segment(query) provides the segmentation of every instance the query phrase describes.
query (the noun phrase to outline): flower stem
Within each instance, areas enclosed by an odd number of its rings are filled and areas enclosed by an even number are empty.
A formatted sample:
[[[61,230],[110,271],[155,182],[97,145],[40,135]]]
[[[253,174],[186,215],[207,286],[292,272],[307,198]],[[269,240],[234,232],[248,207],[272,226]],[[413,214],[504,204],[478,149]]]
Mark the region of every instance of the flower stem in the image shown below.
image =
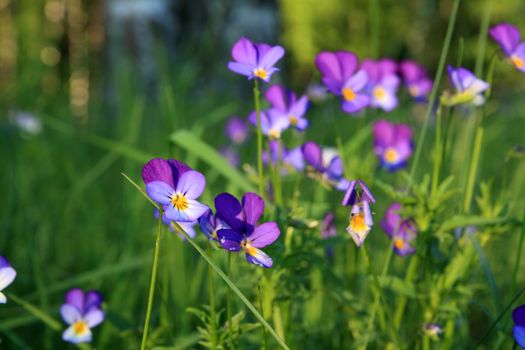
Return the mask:
[[[440,171],[442,158],[443,148],[443,144],[441,141],[442,119],[442,109],[439,105],[436,115],[435,137],[434,154],[434,164],[432,180],[431,194],[434,195],[438,188]]]
[[[471,160],[466,189],[464,200],[464,208],[463,206],[464,213],[469,213],[473,195],[475,180],[477,172],[481,150],[481,146],[483,138],[483,129],[481,126],[477,128],[476,133],[474,146],[472,159]]]
[[[144,325],[144,329],[140,349],[145,350],[146,348],[147,338],[149,327],[152,307],[154,296],[156,277],[158,268],[158,264],[160,248],[160,240],[162,228],[162,222],[163,212],[160,208],[159,213],[157,232],[156,240],[155,245],[154,257],[152,265],[152,270],[149,291],[147,307],[146,316]]]
[[[220,269],[204,250],[181,228],[182,232],[188,241],[192,246],[206,261],[213,269],[224,281],[246,306],[258,320],[269,333],[273,336],[281,347],[285,349],[289,350],[289,348],[283,340],[279,336],[271,326],[264,318],[256,308],[244,295],[225,273]]]
[[[234,332],[233,328],[232,317],[232,308],[231,304],[230,293],[226,293],[227,315],[228,319],[229,331],[229,335],[230,349],[233,350],[235,349],[233,337],[233,332]],[[232,254],[231,251],[228,255],[227,265],[228,277],[232,278],[231,277],[232,272],[231,267]]]
[[[258,284],[259,303],[259,308],[262,315],[264,313],[263,306],[263,301],[262,292],[260,284]],[[262,327],[263,332],[264,346],[264,350],[268,350],[268,345],[267,332],[265,328],[266,327]]]
[[[513,272],[513,278],[511,292],[512,290],[512,294],[514,294],[516,290],[518,279],[518,273],[521,262],[521,258],[523,245],[525,236],[525,205],[524,208],[524,212],[522,220],[520,236],[518,245],[518,249],[517,256]]]
[[[210,317],[210,331],[211,345],[211,349],[217,349],[217,335],[216,318],[215,291],[213,279],[213,273],[212,268],[208,265],[208,285],[209,295]]]
[[[263,193],[264,189],[264,174],[262,154],[263,150],[263,141],[261,125],[260,106],[260,91],[258,85],[258,79],[254,79],[254,85],[253,92],[255,108],[257,125],[257,158],[258,180],[258,185],[259,195],[264,197]]]
[[[455,0],[453,4],[446,34],[435,78],[433,87],[431,92],[420,135],[418,139],[413,162],[410,171],[410,180],[409,187],[414,179],[421,155],[428,126],[431,113],[436,99],[445,65],[445,63],[450,45],[458,11],[460,0]]]
[[[408,300],[406,296],[401,296],[397,304],[396,310],[394,314],[394,328],[397,332],[399,330],[400,324],[403,317],[406,305]],[[416,274],[419,263],[419,256],[415,255],[411,260],[406,273],[405,278],[405,282],[411,282]]]

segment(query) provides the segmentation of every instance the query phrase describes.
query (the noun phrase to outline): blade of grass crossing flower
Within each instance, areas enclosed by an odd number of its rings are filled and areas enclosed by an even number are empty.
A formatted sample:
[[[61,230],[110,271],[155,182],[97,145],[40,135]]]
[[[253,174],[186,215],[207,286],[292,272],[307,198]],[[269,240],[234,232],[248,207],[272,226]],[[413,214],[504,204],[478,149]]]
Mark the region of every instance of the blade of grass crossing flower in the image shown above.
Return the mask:
[[[418,139],[413,161],[409,176],[410,184],[414,179],[420,159],[428,127],[429,121],[436,99],[445,65],[446,60],[451,41],[452,35],[454,31],[455,24],[458,10],[461,0],[455,0],[453,4],[446,34],[435,78],[433,87],[430,96],[420,134]]]
[[[255,307],[244,295],[238,288],[228,277],[222,270],[196,242],[181,228],[182,232],[188,241],[206,261],[213,269],[224,281],[246,306],[253,314],[269,333],[273,336],[280,346],[284,349],[290,349],[286,344],[278,335],[268,322],[266,321]]]
[[[245,176],[226,162],[222,156],[212,147],[203,141],[188,130],[180,130],[170,135],[170,140],[177,145],[183,148],[190,153],[195,155],[213,168],[233,184],[240,189],[247,192],[255,192],[255,188]]]

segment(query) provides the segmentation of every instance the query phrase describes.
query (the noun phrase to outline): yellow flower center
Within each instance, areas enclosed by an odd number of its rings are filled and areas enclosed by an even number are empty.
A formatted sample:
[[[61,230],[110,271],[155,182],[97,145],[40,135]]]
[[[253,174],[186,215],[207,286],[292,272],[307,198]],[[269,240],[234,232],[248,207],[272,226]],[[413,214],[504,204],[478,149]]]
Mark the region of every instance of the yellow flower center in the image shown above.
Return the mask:
[[[374,97],[378,100],[382,100],[385,98],[386,94],[386,92],[384,88],[380,87],[376,87],[375,89],[374,87],[373,93]]]
[[[292,126],[296,126],[298,122],[298,118],[294,115],[290,115],[289,118],[290,123]]]
[[[81,335],[87,333],[89,330],[89,328],[86,322],[82,320],[77,320],[73,325],[73,332],[77,335]]]
[[[267,78],[268,74],[266,70],[262,68],[256,68],[253,73],[256,77],[263,79],[263,80]]]
[[[419,96],[420,92],[420,90],[418,86],[416,85],[410,85],[409,89],[409,94],[414,97],[417,96]]]
[[[188,205],[188,201],[186,198],[183,194],[174,194],[171,200],[173,207],[181,211],[188,209],[189,203]]]
[[[395,163],[398,159],[398,155],[397,151],[393,148],[389,147],[390,148],[387,148],[384,154],[384,160],[389,163]]]
[[[350,226],[350,230],[356,233],[361,233],[366,232],[369,228],[365,223],[364,216],[363,212],[358,214],[353,214],[351,217],[349,225]]]
[[[345,100],[350,102],[354,100],[357,96],[353,89],[346,87],[345,86],[342,90],[342,93]]]
[[[256,248],[253,247],[248,241],[244,240],[242,241],[241,242],[241,248],[245,250],[245,251],[248,255],[252,255],[256,254]]]
[[[512,57],[511,55],[511,60],[514,65],[519,69],[521,69],[525,66],[525,62],[519,57],[515,55],[513,55]]]
[[[272,129],[268,132],[268,136],[272,139],[279,139],[280,137],[280,131],[276,129]]]
[[[404,244],[405,244],[403,240],[399,238],[394,240],[394,245],[398,250],[400,250],[404,248]]]

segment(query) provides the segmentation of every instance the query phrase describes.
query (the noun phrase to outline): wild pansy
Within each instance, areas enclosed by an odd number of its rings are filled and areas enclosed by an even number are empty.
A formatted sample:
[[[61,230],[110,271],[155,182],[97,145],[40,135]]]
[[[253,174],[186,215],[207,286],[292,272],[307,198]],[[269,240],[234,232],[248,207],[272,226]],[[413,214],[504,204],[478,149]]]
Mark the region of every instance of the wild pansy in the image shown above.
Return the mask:
[[[334,225],[335,218],[334,214],[332,212],[328,212],[321,221],[320,226],[322,238],[325,239],[332,237],[336,235],[335,223]]]
[[[347,113],[356,113],[368,105],[370,100],[368,96],[364,91],[368,81],[367,72],[363,69],[358,69],[358,61],[357,57],[354,53],[345,51],[339,51],[337,52],[322,52],[318,54],[315,61],[316,65],[322,76],[322,80],[325,85],[334,95],[343,97],[342,109]]]
[[[405,124],[395,124],[383,119],[374,123],[373,130],[374,153],[378,156],[382,166],[388,170],[393,171],[402,167],[406,166],[407,160],[411,156],[413,149],[412,132],[409,126]]]
[[[441,103],[448,106],[452,106],[462,104],[471,104],[475,106],[479,106],[483,104],[485,99],[482,93],[489,88],[489,84],[483,80],[479,79],[470,71],[464,68],[455,68],[451,66],[448,66],[448,73],[451,84],[455,91],[452,95],[446,91],[441,98]]]
[[[513,310],[513,318],[514,324],[513,331],[513,335],[516,341],[520,347],[525,349],[525,305],[521,305]]]
[[[347,231],[350,235],[358,248],[362,245],[373,225],[372,212],[371,214],[370,203],[375,203],[375,198],[364,182],[359,179],[357,180],[351,181],[346,192],[342,202],[342,206],[350,206],[352,207],[349,219],[349,224],[347,227]]]
[[[229,62],[228,67],[231,71],[248,77],[248,79],[258,78],[268,83],[271,77],[278,69],[274,67],[277,61],[283,57],[285,50],[280,46],[272,46],[261,43],[253,43],[247,38],[241,37],[234,45],[231,53],[234,60]]]
[[[230,227],[222,220],[210,210],[208,210],[205,214],[200,217],[198,221],[200,229],[210,240],[218,241],[218,237],[217,232],[221,229],[226,229]]]
[[[225,134],[232,143],[237,144],[243,144],[246,140],[248,136],[249,131],[247,123],[243,119],[239,117],[231,117],[227,122],[225,130]]]
[[[398,105],[398,100],[396,95],[400,80],[396,74],[397,68],[397,63],[390,59],[383,59],[376,61],[368,59],[363,61],[361,67],[365,70],[368,76],[368,83],[366,89],[368,91],[370,98],[370,105],[375,108],[380,108],[388,112],[393,110]]]
[[[172,159],[166,160],[160,158],[156,158],[149,161],[142,169],[142,176],[143,180],[146,185],[146,192],[154,201],[163,206],[164,214],[166,219],[181,222],[191,222],[196,220],[209,209],[208,207],[200,203],[196,200],[201,194],[205,187],[205,177],[200,173],[191,169],[188,165],[180,161]]]
[[[267,136],[271,140],[276,140],[280,138],[283,131],[287,129],[290,125],[290,121],[288,117],[280,112],[276,108],[272,108],[267,110],[260,112],[260,122],[262,134]],[[256,112],[252,112],[249,117],[249,121],[255,126],[257,126],[257,121]]]
[[[65,298],[65,302],[61,307],[60,312],[63,319],[69,326],[64,332],[62,338],[65,341],[77,344],[78,343],[89,342],[93,339],[91,329],[103,322],[105,315],[101,308],[102,296],[99,292],[93,291],[89,291],[85,293],[80,288],[74,288],[67,292]]]
[[[219,229],[217,233],[221,246],[225,249],[233,252],[244,251],[248,262],[254,264],[267,268],[272,267],[273,261],[269,256],[259,249],[271,244],[279,237],[280,233],[279,228],[275,222],[266,222],[259,225],[258,222],[264,211],[265,202],[259,195],[249,192],[242,197],[242,203],[229,193],[222,193],[215,198],[216,216],[225,222],[230,227],[227,229]]]
[[[420,65],[414,61],[410,60],[402,60],[399,65],[399,69],[402,79],[404,83],[407,88],[409,95],[417,101],[425,101],[427,96],[432,89],[433,83],[431,79],[428,76],[424,68]]]
[[[182,230],[188,234],[193,239],[196,235],[196,231],[194,227],[198,223],[197,221],[185,222],[179,222],[168,219],[165,215],[162,218],[163,224],[167,226],[170,232],[177,233],[183,240],[187,238],[184,235],[181,231]],[[158,209],[154,209],[154,215],[157,220],[159,217],[159,213]]]
[[[518,70],[525,72],[525,42],[519,42],[521,41],[519,30],[515,26],[508,23],[502,23],[492,27],[489,32],[492,38],[495,40],[512,63]]]
[[[433,323],[426,323],[428,324],[424,324],[423,329],[424,334],[429,337],[433,340],[438,340],[439,336],[439,335],[443,333],[443,330],[441,326],[437,324]]]
[[[5,288],[9,286],[14,280],[17,274],[14,268],[10,264],[8,260],[4,257],[0,255],[0,304],[6,304],[7,300],[6,296],[2,292]]]
[[[402,219],[399,213],[401,209],[401,203],[394,203],[387,209],[384,220],[381,221],[381,226],[385,232],[393,241],[394,252],[401,256],[409,255],[415,253],[415,248],[411,243],[417,238],[417,230],[415,225],[412,220],[406,219]]]
[[[320,175],[320,179],[322,182],[326,182],[341,191],[345,191],[348,187],[349,183],[347,179],[344,178],[343,169],[343,164],[341,159],[337,152],[329,148],[322,149],[319,145],[312,141],[308,141],[302,145],[302,151],[305,163],[309,165]]]
[[[274,85],[265,92],[265,97],[272,107],[273,108],[283,114],[289,121],[289,125],[300,131],[305,130],[308,125],[308,120],[304,116],[308,106],[308,98],[304,95],[298,99],[296,95],[293,91],[285,89],[283,86],[278,85]]]
[[[298,171],[304,170],[304,160],[301,146],[289,150],[277,141],[273,140],[269,142],[269,152],[263,152],[263,161],[266,165],[271,161],[272,164],[277,164],[278,159],[281,158],[282,160],[282,175],[287,174],[293,170]]]

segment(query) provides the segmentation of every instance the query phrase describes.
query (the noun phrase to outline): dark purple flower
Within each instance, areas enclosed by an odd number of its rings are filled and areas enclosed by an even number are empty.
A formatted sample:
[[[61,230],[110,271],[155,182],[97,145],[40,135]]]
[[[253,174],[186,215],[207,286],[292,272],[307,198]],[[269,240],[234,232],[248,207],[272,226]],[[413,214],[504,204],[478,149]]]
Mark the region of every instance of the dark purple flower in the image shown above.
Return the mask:
[[[16,276],[16,272],[14,268],[12,268],[8,260],[4,257],[0,255],[0,304],[5,304],[7,301],[6,295],[1,292],[13,282]]]
[[[220,148],[219,152],[228,162],[231,166],[237,168],[240,164],[240,158],[238,153],[237,150],[231,147],[227,146]]]
[[[201,231],[211,240],[218,241],[218,237],[217,232],[221,229],[228,229],[229,227],[225,222],[215,215],[210,210],[200,217],[198,221]]]
[[[520,347],[525,349],[525,305],[521,305],[514,309],[513,312],[514,327],[513,328],[513,334],[516,341]]]
[[[248,132],[249,132],[247,123],[243,119],[239,117],[231,117],[228,121],[226,125],[225,132],[230,141],[236,144],[243,144],[246,140],[248,136]]]
[[[402,167],[406,166],[407,160],[411,156],[413,149],[412,132],[409,126],[405,124],[395,124],[383,119],[374,123],[373,129],[374,145],[374,152],[379,158],[382,166],[389,170],[393,171]]]
[[[358,247],[362,245],[373,225],[372,214],[370,208],[370,203],[375,203],[375,198],[364,182],[359,179],[357,180],[351,181],[346,192],[342,202],[342,206],[350,206],[352,207],[349,219],[349,224],[347,227],[347,231],[350,235]]]
[[[315,171],[321,175],[321,180],[327,182],[338,190],[345,191],[348,187],[349,181],[344,178],[343,169],[343,164],[341,159],[337,152],[329,148],[322,149],[319,145],[312,141],[308,141],[302,145],[302,151],[305,163],[310,165]]]
[[[235,197],[228,193],[222,193],[215,198],[216,216],[225,222],[231,228],[227,229],[219,229],[217,233],[221,245],[225,250],[236,252],[243,250],[246,255],[246,260],[250,263],[269,268],[273,265],[273,261],[269,256],[259,249],[271,244],[280,236],[280,230],[275,222],[267,222],[259,225],[258,222],[264,211],[264,201],[259,195],[249,192],[244,194],[241,205]]]
[[[521,41],[519,30],[514,26],[508,23],[502,23],[492,27],[490,30],[490,36],[496,41],[515,67],[520,71],[525,72],[525,42],[519,42]]]
[[[363,60],[361,67],[367,72],[368,78],[368,83],[366,89],[368,91],[370,98],[370,105],[375,108],[380,108],[388,112],[393,110],[397,106],[398,102],[396,95],[400,80],[396,73],[397,69],[397,65],[392,59],[383,59],[376,61],[368,59],[369,60]]]
[[[367,74],[364,69],[358,69],[358,60],[356,55],[352,52],[341,51],[337,52],[322,52],[317,55],[316,60],[316,65],[322,76],[322,80],[325,85],[334,95],[343,97],[342,109],[347,113],[355,113],[366,107],[369,103],[369,99],[368,95],[362,92],[366,86],[368,79]]]
[[[304,116],[308,106],[308,98],[304,95],[297,99],[296,95],[293,91],[285,89],[283,86],[275,85],[270,87],[265,94],[266,99],[274,109],[282,113],[284,117],[288,119],[291,126],[301,131],[305,130],[308,125],[308,120]]]
[[[483,80],[479,79],[470,71],[464,68],[455,68],[451,66],[448,66],[448,73],[451,84],[456,91],[453,95],[449,96],[446,94],[442,98],[442,102],[448,105],[467,104],[472,104],[476,106],[479,106],[483,104],[485,99],[482,93],[489,88],[489,84]]]
[[[336,231],[334,223],[335,217],[333,213],[332,212],[328,212],[322,220],[320,225],[322,238],[325,239],[336,236]]]
[[[288,117],[280,112],[276,108],[272,108],[265,111],[260,111],[261,132],[272,140],[276,140],[280,138],[283,131],[287,129],[290,125],[290,121]],[[256,112],[252,112],[249,116],[249,121],[255,126],[257,126]]]
[[[209,209],[208,207],[196,201],[203,191],[205,187],[205,177],[200,173],[191,169],[184,163],[173,159],[167,160],[157,158],[151,160],[143,166],[142,175],[143,179],[146,185],[146,192],[153,200],[163,206],[164,214],[167,219],[179,222],[191,222],[196,220]]]
[[[250,79],[259,78],[268,83],[272,74],[279,69],[274,67],[274,66],[278,60],[282,58],[285,52],[285,50],[280,46],[272,46],[260,43],[253,43],[247,38],[241,37],[234,45],[231,55],[234,60],[228,63],[228,68],[234,72],[246,76]]]
[[[425,101],[427,96],[432,89],[433,84],[431,79],[427,75],[425,69],[420,65],[414,61],[410,60],[403,60],[399,65],[399,70],[404,83],[406,86],[411,97],[413,97],[417,101]]]
[[[394,203],[387,209],[384,220],[381,221],[381,226],[385,232],[394,242],[394,252],[401,256],[409,255],[415,253],[415,249],[411,243],[417,238],[417,229],[412,220],[406,219],[402,219],[399,213],[402,204]]]
[[[63,319],[69,326],[63,333],[63,340],[68,342],[75,343],[91,342],[92,338],[92,334],[91,329],[103,322],[105,315],[101,308],[102,299],[102,295],[98,292],[92,290],[85,293],[80,288],[74,288],[67,292],[65,298],[65,302],[61,307],[60,312]]]

